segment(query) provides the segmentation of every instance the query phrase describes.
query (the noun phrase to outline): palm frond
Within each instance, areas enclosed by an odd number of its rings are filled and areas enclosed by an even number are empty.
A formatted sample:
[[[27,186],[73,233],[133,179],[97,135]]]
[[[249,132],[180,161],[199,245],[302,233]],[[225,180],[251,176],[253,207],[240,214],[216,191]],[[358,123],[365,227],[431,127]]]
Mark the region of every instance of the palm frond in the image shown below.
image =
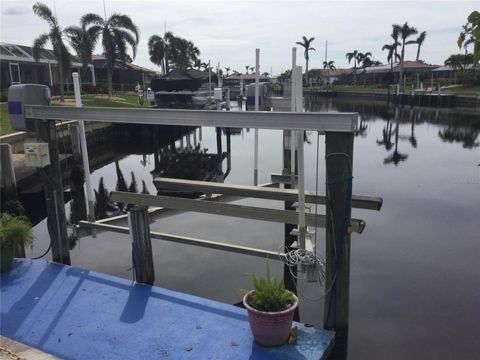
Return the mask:
[[[36,15],[48,22],[51,26],[56,26],[58,25],[56,17],[53,14],[51,10],[46,4],[39,2],[38,2],[34,4],[32,8],[35,15]]]
[[[44,48],[46,44],[49,40],[49,34],[45,33],[40,35],[34,40],[33,47],[33,56],[36,62],[37,61],[38,61],[40,57],[40,50]]]
[[[140,33],[138,28],[133,22],[129,16],[115,13],[108,19],[108,23],[112,25],[112,27],[123,28],[132,32],[135,36],[135,40],[136,44],[138,44],[139,38],[139,33]]]
[[[96,14],[92,13],[87,13],[81,17],[80,22],[82,26],[92,25],[103,26],[105,22],[105,20],[100,16]]]

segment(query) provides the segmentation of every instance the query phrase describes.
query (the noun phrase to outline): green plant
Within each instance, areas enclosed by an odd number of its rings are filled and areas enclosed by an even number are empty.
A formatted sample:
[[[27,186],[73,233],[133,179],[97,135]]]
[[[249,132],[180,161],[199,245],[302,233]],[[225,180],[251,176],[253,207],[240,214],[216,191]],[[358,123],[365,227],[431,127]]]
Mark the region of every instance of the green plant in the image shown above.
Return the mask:
[[[282,280],[275,279],[275,277],[271,276],[269,267],[267,262],[266,269],[266,277],[258,277],[253,274],[247,274],[252,277],[254,288],[248,299],[248,304],[258,310],[268,312],[276,312],[284,310],[290,307],[294,302],[294,297],[292,293],[286,289]]]
[[[0,213],[0,244],[2,251],[7,248],[13,248],[27,246],[31,245],[33,243],[33,239],[32,226],[28,219],[22,216],[14,216],[8,213]]]

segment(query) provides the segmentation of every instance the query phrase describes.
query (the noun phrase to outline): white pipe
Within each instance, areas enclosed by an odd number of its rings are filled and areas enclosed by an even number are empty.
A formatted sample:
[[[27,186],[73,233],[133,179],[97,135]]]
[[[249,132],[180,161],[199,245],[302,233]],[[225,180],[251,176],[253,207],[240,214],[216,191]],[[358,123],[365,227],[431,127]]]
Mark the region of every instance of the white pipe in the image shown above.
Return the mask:
[[[94,197],[91,182],[87,147],[85,131],[84,121],[80,120],[78,122],[79,128],[82,159],[84,170],[85,179],[86,185],[89,215],[89,221],[95,221],[94,202]],[[76,107],[82,107],[79,80],[79,75],[75,71],[72,75],[74,85],[75,101]]]
[[[295,187],[295,152],[296,134],[295,130],[290,130],[290,164],[291,184],[291,188],[294,189]],[[294,112],[296,111],[296,98],[295,91],[296,89],[294,85],[295,80],[294,74],[294,70],[296,66],[296,47],[292,47],[292,61],[291,84],[291,111]]]
[[[298,240],[300,249],[305,249],[305,236],[306,232],[305,217],[305,195],[304,172],[304,130],[300,128],[297,132],[298,162],[298,195],[299,229],[299,235]],[[303,97],[302,74],[302,67],[297,66],[295,67],[296,87],[295,91],[296,97],[296,112],[303,112]]]
[[[256,53],[255,68],[255,105],[254,110],[259,112],[259,70],[260,64],[259,60],[260,56],[260,49],[257,48],[255,52]],[[255,128],[254,131],[254,185],[256,186],[258,183],[258,128]]]
[[[53,86],[53,81],[52,70],[50,61],[48,61],[49,77],[50,82],[50,86]]]
[[[92,84],[95,88],[96,84],[95,72],[93,64],[91,66],[92,83]]]

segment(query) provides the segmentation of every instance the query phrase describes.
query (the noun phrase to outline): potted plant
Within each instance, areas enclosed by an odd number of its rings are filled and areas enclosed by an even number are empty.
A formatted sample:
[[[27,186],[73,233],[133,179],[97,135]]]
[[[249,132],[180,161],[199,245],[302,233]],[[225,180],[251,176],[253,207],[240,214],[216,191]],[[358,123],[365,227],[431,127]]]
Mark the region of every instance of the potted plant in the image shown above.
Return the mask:
[[[32,227],[27,218],[20,216],[14,216],[8,213],[0,213],[0,232],[1,272],[10,270],[16,249],[19,249],[25,246],[31,245],[33,241]]]
[[[295,310],[298,306],[298,299],[295,294],[285,289],[283,281],[276,279],[270,275],[269,267],[267,263],[266,277],[257,277],[252,274],[254,289],[245,293],[243,303],[248,312],[250,325],[255,341],[259,344],[265,346],[275,346],[283,344],[288,340]]]

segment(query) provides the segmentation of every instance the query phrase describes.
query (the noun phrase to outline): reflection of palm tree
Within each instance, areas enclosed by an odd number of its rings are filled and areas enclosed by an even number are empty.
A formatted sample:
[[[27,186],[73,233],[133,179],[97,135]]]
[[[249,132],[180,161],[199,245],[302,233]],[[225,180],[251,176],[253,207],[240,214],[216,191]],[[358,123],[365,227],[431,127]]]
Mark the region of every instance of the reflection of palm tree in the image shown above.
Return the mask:
[[[115,161],[116,172],[117,178],[116,191],[128,192],[128,187],[122,172],[119,166],[119,162]],[[124,207],[124,203],[117,203],[117,205],[120,211],[122,211]]]
[[[103,176],[102,178],[101,176],[99,184],[98,191],[94,190],[95,196],[95,203],[94,207],[95,213],[97,219],[102,219],[107,217],[109,212],[112,212],[116,210],[112,204],[109,197],[108,192],[104,184]]]
[[[392,127],[393,123],[388,118],[387,122],[386,127],[383,128],[382,133],[383,137],[381,141],[378,140],[376,141],[378,145],[384,145],[386,150],[390,151],[393,146],[393,144],[391,140],[392,134]]]
[[[148,189],[144,180],[142,180],[142,189],[141,193],[144,194],[150,194],[150,191],[149,193]]]
[[[392,163],[396,166],[401,162],[406,160],[408,158],[408,154],[401,154],[398,150],[399,126],[398,107],[396,107],[395,110],[395,119],[396,123],[395,136],[395,148],[393,153],[386,158],[384,160],[384,164],[388,164]]]
[[[414,132],[415,126],[415,118],[413,108],[411,108],[410,111],[411,132],[411,134],[409,138],[409,141],[415,149],[417,146],[417,140]]]
[[[361,115],[360,118],[360,122],[358,130],[355,132],[355,136],[361,135],[359,136],[364,137],[366,137],[367,136],[366,131],[368,129],[368,125],[364,122],[365,118],[365,116]]]
[[[463,147],[471,149],[480,146],[480,142],[475,141],[478,139],[479,132],[471,128],[465,128],[450,126],[438,132],[438,135],[443,141],[452,143],[457,142],[463,143]]]

